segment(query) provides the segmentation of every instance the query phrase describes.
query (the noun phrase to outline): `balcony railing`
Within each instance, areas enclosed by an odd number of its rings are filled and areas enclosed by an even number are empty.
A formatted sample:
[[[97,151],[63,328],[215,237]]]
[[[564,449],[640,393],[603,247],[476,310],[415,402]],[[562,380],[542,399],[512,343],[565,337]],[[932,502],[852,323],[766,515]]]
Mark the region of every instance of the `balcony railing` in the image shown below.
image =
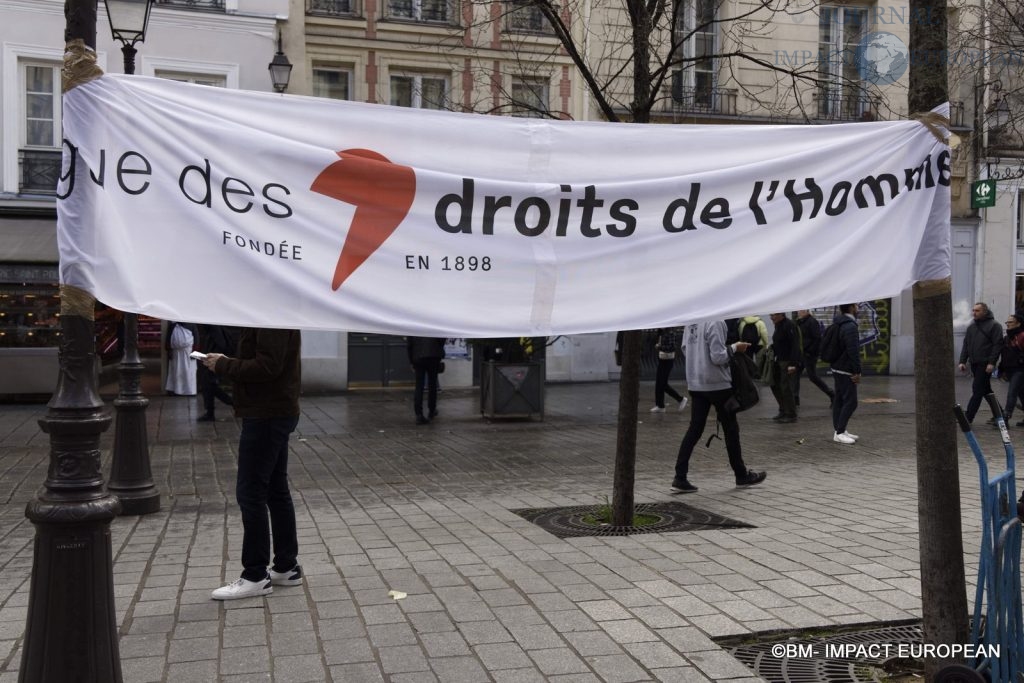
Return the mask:
[[[877,100],[868,96],[840,90],[819,90],[816,95],[818,118],[833,121],[873,121],[879,119],[878,106]]]
[[[156,0],[155,4],[172,7],[194,10],[210,11],[221,12],[225,11],[225,0]]]
[[[703,87],[683,86],[680,79],[673,79],[672,91],[673,111],[677,113],[693,113],[727,115],[736,115],[737,94],[735,90]]]
[[[359,11],[358,0],[306,0],[306,13],[310,15],[341,17],[348,17],[359,16]]]
[[[19,184],[19,192],[27,194],[55,194],[61,170],[62,151],[58,150],[43,150],[21,149],[19,153],[20,179]]]

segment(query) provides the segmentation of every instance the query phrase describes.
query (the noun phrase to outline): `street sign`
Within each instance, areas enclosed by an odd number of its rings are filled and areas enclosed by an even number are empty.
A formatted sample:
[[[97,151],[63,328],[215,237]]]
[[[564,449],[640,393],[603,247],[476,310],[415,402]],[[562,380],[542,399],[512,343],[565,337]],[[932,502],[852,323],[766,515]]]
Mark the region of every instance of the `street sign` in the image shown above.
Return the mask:
[[[988,208],[995,206],[996,194],[996,182],[994,179],[975,181],[971,187],[971,208]]]

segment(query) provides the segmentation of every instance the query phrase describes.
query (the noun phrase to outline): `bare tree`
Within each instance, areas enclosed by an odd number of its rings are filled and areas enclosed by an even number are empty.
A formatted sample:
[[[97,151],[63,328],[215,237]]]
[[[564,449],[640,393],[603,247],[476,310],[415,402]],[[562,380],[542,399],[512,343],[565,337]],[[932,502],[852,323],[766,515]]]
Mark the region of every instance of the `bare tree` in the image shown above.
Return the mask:
[[[953,22],[948,53],[949,77],[959,98],[967,103],[969,119],[975,130],[974,153],[979,157],[1024,157],[1024,10],[1019,0],[990,0],[980,3],[969,0],[954,0],[951,4]]]

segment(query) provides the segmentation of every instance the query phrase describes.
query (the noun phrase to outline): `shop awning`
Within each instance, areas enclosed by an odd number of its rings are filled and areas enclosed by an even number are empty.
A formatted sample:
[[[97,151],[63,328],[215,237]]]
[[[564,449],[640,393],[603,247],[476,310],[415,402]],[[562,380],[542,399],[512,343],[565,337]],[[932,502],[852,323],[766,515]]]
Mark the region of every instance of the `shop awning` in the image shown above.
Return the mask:
[[[59,259],[56,232],[56,218],[20,218],[0,217],[0,263],[34,263],[57,264]]]

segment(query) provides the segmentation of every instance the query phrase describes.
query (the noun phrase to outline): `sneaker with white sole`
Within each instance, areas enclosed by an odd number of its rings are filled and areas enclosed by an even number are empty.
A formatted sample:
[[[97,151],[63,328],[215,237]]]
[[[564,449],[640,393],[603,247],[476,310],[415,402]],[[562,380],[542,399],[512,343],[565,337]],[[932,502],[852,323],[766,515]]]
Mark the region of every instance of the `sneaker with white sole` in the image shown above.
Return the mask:
[[[303,576],[301,566],[297,564],[290,570],[283,572],[278,572],[271,568],[269,572],[272,585],[279,586],[297,586],[302,584],[303,580]]]
[[[652,413],[664,413],[666,408],[655,405],[650,411]]]
[[[272,593],[272,585],[270,577],[269,576],[258,581],[251,581],[241,578],[227,585],[213,591],[211,595],[212,599],[217,600],[229,600],[260,596],[266,595]]]
[[[859,436],[851,433],[847,431],[843,433],[849,437],[853,439],[854,441],[858,441],[859,440]]]
[[[851,436],[844,432],[845,433],[834,433],[833,441],[837,443],[853,445],[857,441]]]
[[[679,401],[678,405],[678,409],[681,413],[686,407],[688,403],[688,397],[684,397]]]

